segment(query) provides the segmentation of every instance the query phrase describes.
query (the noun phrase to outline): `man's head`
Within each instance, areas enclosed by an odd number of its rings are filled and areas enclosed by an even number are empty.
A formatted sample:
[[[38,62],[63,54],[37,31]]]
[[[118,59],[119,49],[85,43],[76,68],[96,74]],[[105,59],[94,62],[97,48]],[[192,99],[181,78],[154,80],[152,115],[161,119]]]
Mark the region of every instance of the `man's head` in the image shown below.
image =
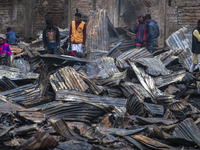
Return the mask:
[[[147,23],[149,23],[151,19],[151,15],[150,14],[146,14],[145,17]]]
[[[4,44],[4,40],[1,36],[0,38],[0,44],[3,45]]]
[[[137,18],[139,23],[143,23],[145,21],[145,17],[140,13]]]
[[[82,16],[81,15],[78,11],[78,9],[76,9],[75,20],[76,22],[80,23],[81,22],[81,18]]]
[[[198,29],[200,29],[200,21],[199,19],[197,25]]]
[[[7,29],[7,33],[8,32],[12,30],[11,27],[8,27]]]
[[[52,28],[52,21],[49,17],[46,21],[47,26],[48,28]]]

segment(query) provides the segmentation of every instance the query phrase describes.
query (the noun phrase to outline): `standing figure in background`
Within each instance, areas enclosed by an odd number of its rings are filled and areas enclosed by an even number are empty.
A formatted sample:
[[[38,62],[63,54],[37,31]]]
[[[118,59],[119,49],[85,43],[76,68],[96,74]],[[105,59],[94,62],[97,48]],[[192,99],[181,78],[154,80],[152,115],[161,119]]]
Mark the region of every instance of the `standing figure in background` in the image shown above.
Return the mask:
[[[9,57],[12,53],[11,49],[9,48],[9,44],[5,42],[5,41],[1,36],[0,39],[0,65],[2,65],[6,64],[7,61]]]
[[[134,27],[133,32],[135,33],[134,42],[135,45],[137,49],[138,48],[146,47],[147,43],[147,42],[149,39],[150,38],[149,27],[148,23],[146,23],[145,18],[141,13],[140,13],[137,18],[137,22],[134,25]]]
[[[149,51],[149,52],[153,53],[153,47],[155,47],[157,42],[157,38],[158,38],[160,34],[159,29],[159,27],[156,21],[152,19],[151,20],[151,16],[152,15],[149,14],[145,15],[146,22],[149,24],[150,34],[150,38],[147,43],[147,48]]]
[[[19,37],[9,26],[7,29],[6,38],[6,42],[10,45],[14,45],[18,43],[19,41]]]
[[[86,26],[85,21],[84,23],[81,19],[81,15],[78,11],[78,9],[76,9],[75,20],[76,21],[72,21],[70,28],[69,38],[68,42],[68,46],[70,46],[70,41],[71,43],[71,47],[73,52],[75,52],[76,56],[80,58],[83,58],[83,48],[85,47],[86,37]]]
[[[49,54],[54,54],[58,55],[58,51],[60,48],[60,33],[57,27],[56,27],[52,25],[52,21],[51,19],[47,19],[46,21],[46,25],[47,25],[45,29],[43,31],[43,44],[45,49],[48,53]]]
[[[192,73],[193,73],[194,69],[197,64],[199,65],[199,71],[200,69],[200,20],[198,20],[197,25],[197,27],[193,30],[192,41],[192,48],[193,58],[193,62],[191,66],[189,71]],[[198,77],[200,77],[200,70],[197,76]]]

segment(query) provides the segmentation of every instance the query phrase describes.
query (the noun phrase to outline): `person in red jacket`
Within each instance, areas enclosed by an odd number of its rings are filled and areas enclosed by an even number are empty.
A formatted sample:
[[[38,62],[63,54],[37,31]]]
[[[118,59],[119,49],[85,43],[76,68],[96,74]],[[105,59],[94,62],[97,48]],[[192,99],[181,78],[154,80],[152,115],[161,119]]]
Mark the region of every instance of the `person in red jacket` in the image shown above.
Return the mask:
[[[133,32],[135,33],[134,42],[135,45],[137,49],[138,48],[146,47],[147,43],[148,39],[149,40],[150,37],[149,26],[147,22],[146,24],[145,17],[140,13],[137,18],[138,22],[137,20],[137,23],[134,24],[134,27]]]

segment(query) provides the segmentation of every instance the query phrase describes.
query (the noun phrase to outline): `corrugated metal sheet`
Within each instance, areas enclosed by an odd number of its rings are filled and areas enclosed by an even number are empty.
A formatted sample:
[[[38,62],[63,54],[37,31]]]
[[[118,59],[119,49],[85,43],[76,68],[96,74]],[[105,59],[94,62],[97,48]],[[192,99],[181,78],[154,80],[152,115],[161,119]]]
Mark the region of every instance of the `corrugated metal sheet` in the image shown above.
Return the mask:
[[[186,26],[180,29],[174,33],[170,36],[169,37],[166,41],[167,45],[172,49],[174,50],[177,49],[182,49],[186,52],[187,52],[191,53],[192,45],[192,30],[189,25]]]
[[[63,119],[62,119],[58,120],[58,121],[54,123],[53,121],[52,124],[57,133],[58,133],[64,137],[68,140],[76,140],[80,141],[79,140],[83,141],[87,141],[87,140],[81,137],[77,134],[71,129],[69,127],[65,122]]]
[[[165,68],[165,67],[161,61],[153,58],[142,58],[138,59],[134,59],[133,61],[141,64],[147,67],[146,72],[151,75],[157,76],[162,75],[167,75],[171,73],[171,71]]]
[[[138,78],[138,79],[147,92],[152,96],[152,99],[151,99],[153,103],[168,104],[172,103],[176,100],[173,99],[173,96],[169,96],[164,94],[156,87],[153,79],[152,78],[152,77],[145,73],[145,72],[142,68],[138,69],[134,63],[130,61],[128,61],[129,63],[132,67]]]
[[[15,68],[14,68],[6,66],[0,66],[0,79],[4,78],[2,77],[5,76],[11,80],[18,80],[23,79],[21,80],[26,79],[37,79],[39,76],[39,74],[35,73],[27,72],[23,72],[19,70],[21,69]]]
[[[168,58],[161,62],[163,63],[165,67],[169,65],[171,63],[177,59],[178,59],[178,56],[173,56],[169,58]]]
[[[184,121],[177,125],[173,133],[172,132],[174,139],[180,139],[180,140],[189,142],[192,143],[190,144],[195,143],[200,147],[200,130],[191,118],[188,118],[184,120]]]
[[[47,106],[41,110],[41,113],[46,114],[44,115],[48,117],[51,119],[58,120],[62,118],[65,120],[72,121],[87,122],[92,121],[100,116],[102,116],[109,112],[109,107],[97,104],[81,102],[74,103],[76,102],[70,103],[68,102],[67,104],[61,103],[49,106]]]
[[[112,106],[125,107],[126,103],[126,100],[124,99],[115,98],[99,96],[91,94],[83,93],[79,93],[74,91],[62,90],[58,90],[56,93],[56,100],[59,100],[69,102],[87,102],[97,104],[105,104],[109,106]]]
[[[2,77],[4,78],[0,79],[0,91],[4,91],[13,89],[18,87],[15,83],[8,78],[6,77]]]
[[[83,80],[89,87],[89,88],[94,94],[98,95],[103,92],[104,88],[103,90],[103,87],[98,86],[92,81],[91,81],[85,73],[84,71],[80,71],[78,72],[80,76]]]
[[[66,68],[63,68],[57,71],[57,72],[50,76],[50,82],[55,92],[62,89],[65,90],[74,90],[82,92],[87,90],[88,88],[88,86],[83,80],[80,76],[73,68],[69,67],[64,67]]]
[[[193,59],[193,57],[191,53],[186,52],[182,52],[178,57],[179,58],[179,62],[182,66],[188,70],[190,69]],[[197,65],[195,69],[199,68],[198,67]]]
[[[180,54],[183,50],[184,49],[178,49],[174,50],[170,50],[166,52],[162,53],[161,54],[154,57],[156,59],[163,61],[169,58],[174,55],[176,56]]]
[[[106,11],[103,9],[102,9],[98,11],[93,13],[90,17],[89,15],[89,21],[87,25],[87,28],[91,30],[87,30],[87,38],[86,47],[87,51],[94,50],[99,49],[97,50],[109,51],[109,41],[108,24],[108,19]]]
[[[145,48],[140,48],[142,49],[132,49],[126,52],[125,52],[117,58],[118,64],[121,68],[126,68],[130,66],[126,63],[126,60],[133,60],[143,58],[150,58],[154,56]]]
[[[17,146],[16,150],[28,150],[43,149],[49,147],[53,147],[53,148],[57,146],[58,144],[58,143],[48,132],[44,131],[40,131],[38,132],[30,138],[24,143],[19,146]]]
[[[29,62],[25,60],[17,59],[18,60],[14,60],[13,62],[16,68],[18,68],[22,71],[25,72],[29,72],[30,70],[30,66]]]
[[[175,82],[182,81],[183,77],[186,75],[186,71],[184,70],[180,70],[182,71],[175,72],[171,74],[164,76],[162,76],[154,78],[155,84],[158,88],[168,85]]]
[[[121,88],[123,92],[126,97],[130,97],[134,92],[138,97],[139,95],[140,99],[144,100],[146,98],[151,98],[151,96],[144,88],[141,84],[133,83],[129,82],[125,82],[121,84],[120,83],[120,88]]]
[[[104,57],[97,59],[95,63],[90,66],[88,66],[86,73],[90,79],[96,83],[96,84],[101,85],[107,85],[114,86],[119,84],[121,80],[121,79],[125,79],[127,74],[127,71],[121,72],[118,69],[115,64],[115,62],[113,58],[109,57]]]
[[[143,103],[141,101],[134,93],[127,101],[126,108],[127,108],[127,112],[131,115],[144,116],[145,112]]]

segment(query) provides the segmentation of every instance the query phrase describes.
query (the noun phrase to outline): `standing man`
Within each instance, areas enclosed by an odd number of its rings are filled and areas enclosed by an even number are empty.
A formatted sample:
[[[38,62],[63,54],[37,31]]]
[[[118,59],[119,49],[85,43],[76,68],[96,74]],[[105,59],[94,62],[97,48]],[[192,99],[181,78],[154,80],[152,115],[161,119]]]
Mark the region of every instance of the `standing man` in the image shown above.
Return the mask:
[[[199,65],[199,70],[200,70],[200,20],[198,20],[197,25],[197,27],[193,30],[192,41],[192,48],[193,58],[193,62],[191,66],[189,71],[192,73],[193,73],[194,69],[197,64]],[[200,76],[200,71],[199,71],[198,76],[199,78]]]
[[[83,58],[83,48],[85,47],[86,37],[86,26],[85,21],[84,23],[81,19],[81,15],[78,11],[78,9],[76,9],[75,20],[76,21],[72,21],[70,28],[69,38],[68,42],[68,46],[70,46],[70,41],[71,43],[71,47],[73,52],[74,51],[77,57],[82,58]]]
[[[51,19],[47,19],[46,21],[46,25],[47,25],[45,29],[43,31],[43,44],[45,49],[48,53],[49,54],[54,54],[58,55],[58,51],[60,48],[60,34],[58,28],[52,25],[52,21]]]
[[[135,45],[137,49],[138,48],[146,47],[147,42],[149,39],[150,38],[149,27],[148,23],[145,22],[145,17],[140,13],[137,18],[137,23],[134,24],[134,27],[133,32],[135,33],[134,42]]]
[[[157,38],[158,38],[160,34],[159,29],[159,27],[156,21],[152,19],[151,20],[151,16],[152,15],[148,14],[146,15],[145,16],[146,21],[149,25],[150,33],[150,38],[147,43],[147,48],[152,54],[153,52],[153,47],[155,47],[157,42]]]

